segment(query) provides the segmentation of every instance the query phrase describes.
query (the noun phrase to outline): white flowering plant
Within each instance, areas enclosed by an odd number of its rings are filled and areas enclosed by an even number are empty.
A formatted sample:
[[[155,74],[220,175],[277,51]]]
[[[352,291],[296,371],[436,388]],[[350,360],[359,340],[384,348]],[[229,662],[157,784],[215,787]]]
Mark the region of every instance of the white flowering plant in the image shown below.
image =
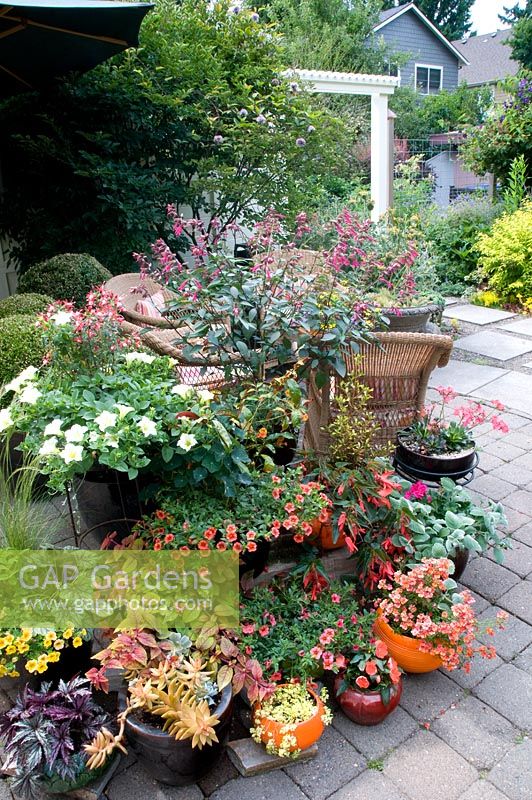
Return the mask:
[[[0,432],[17,430],[25,434],[21,448],[40,458],[42,472],[47,475],[50,488],[60,490],[76,476],[81,476],[94,466],[105,466],[125,473],[133,480],[142,470],[165,477],[177,486],[198,485],[207,477],[219,478],[230,494],[240,477],[247,480],[247,453],[241,443],[243,432],[228,414],[221,414],[211,391],[177,383],[171,359],[134,351],[117,353],[113,367],[79,373],[62,380],[54,368],[29,368],[0,391],[14,393],[13,400],[0,417]]]

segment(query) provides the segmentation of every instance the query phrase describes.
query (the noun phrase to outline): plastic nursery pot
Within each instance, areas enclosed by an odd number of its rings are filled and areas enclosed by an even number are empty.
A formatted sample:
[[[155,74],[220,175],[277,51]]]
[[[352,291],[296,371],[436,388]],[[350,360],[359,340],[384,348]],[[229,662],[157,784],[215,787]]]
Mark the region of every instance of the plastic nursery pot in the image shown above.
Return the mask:
[[[449,556],[455,567],[453,575],[451,576],[454,580],[458,580],[462,575],[465,569],[468,562],[470,551],[464,548],[459,548],[453,556]]]
[[[295,737],[296,743],[289,747],[290,752],[297,750],[303,751],[307,749],[320,739],[325,727],[323,721],[324,706],[323,702],[317,693],[312,689],[307,686],[307,691],[312,697],[316,705],[316,709],[314,715],[309,719],[296,725],[295,729],[289,733]],[[272,741],[277,749],[282,745],[282,741],[285,734],[283,731],[283,723],[261,717],[260,722],[263,729],[263,733],[261,739],[265,745]],[[260,708],[260,704],[254,705],[254,724],[255,722],[255,714]],[[285,686],[288,684],[280,684],[278,688]]]
[[[312,537],[316,537],[319,541],[319,543],[323,550],[333,550],[341,548],[345,545],[345,536],[343,532],[340,532],[335,542],[334,538],[333,528],[331,516],[329,513],[327,522],[322,523],[317,517],[312,523]]]
[[[149,724],[130,713],[126,719],[125,733],[129,744],[141,764],[156,781],[169,785],[183,786],[195,783],[213,769],[224,751],[229,734],[233,711],[232,689],[230,685],[224,688],[217,706],[211,711],[219,718],[219,724],[214,727],[219,741],[205,746],[201,749],[192,747],[190,739],[178,740],[154,725]],[[125,708],[126,700],[125,692],[120,692],[119,697],[119,707],[121,711]]]
[[[429,653],[421,652],[419,648],[420,642],[415,638],[395,633],[382,617],[382,612],[378,610],[376,620],[374,624],[374,631],[377,637],[387,645],[389,653],[403,670],[409,673],[425,673],[434,671],[443,664],[440,658]]]
[[[396,455],[399,462],[404,468],[410,467],[418,472],[424,472],[429,480],[431,475],[438,476],[456,476],[465,475],[476,465],[476,449],[474,444],[467,449],[456,453],[436,454],[425,454],[419,453],[409,447],[405,440],[408,440],[408,431],[398,436]]]
[[[337,700],[344,714],[356,724],[367,726],[376,725],[383,721],[397,706],[402,694],[402,678],[390,688],[390,701],[385,705],[379,691],[363,692],[355,686],[349,687],[338,696],[337,692],[342,681],[342,675],[335,677],[334,690]]]
[[[54,774],[45,777],[42,783],[42,786],[45,792],[50,795],[59,795],[63,796],[68,793],[73,792],[89,786],[96,781],[100,781],[106,773],[113,773],[115,766],[121,757],[117,754],[107,760],[100,768],[94,770],[90,770],[86,768],[75,778],[71,780],[64,780]],[[111,778],[109,777],[106,782]]]

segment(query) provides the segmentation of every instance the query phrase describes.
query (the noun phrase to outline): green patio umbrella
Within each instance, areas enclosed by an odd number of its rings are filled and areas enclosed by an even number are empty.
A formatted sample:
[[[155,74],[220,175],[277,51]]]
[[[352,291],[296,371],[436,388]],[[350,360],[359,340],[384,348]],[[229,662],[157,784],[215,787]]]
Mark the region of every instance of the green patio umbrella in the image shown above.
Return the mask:
[[[0,3],[0,98],[26,90],[42,88],[55,78],[73,71],[85,72],[124,49],[138,45],[138,34],[141,22],[154,3],[128,3],[111,0],[12,0],[6,3]]]

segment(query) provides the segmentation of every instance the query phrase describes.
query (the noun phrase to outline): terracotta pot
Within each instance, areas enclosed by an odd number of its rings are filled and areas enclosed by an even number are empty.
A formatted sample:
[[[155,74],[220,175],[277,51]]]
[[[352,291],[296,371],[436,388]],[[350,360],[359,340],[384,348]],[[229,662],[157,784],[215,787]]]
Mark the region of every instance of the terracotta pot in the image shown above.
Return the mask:
[[[329,513],[328,521],[323,523],[317,517],[312,524],[312,536],[317,538],[323,550],[333,550],[341,548],[345,545],[345,537],[344,533],[339,531],[339,534],[336,540],[334,540],[333,527],[331,517]]]
[[[294,735],[297,743],[289,748],[290,752],[297,750],[304,751],[310,747],[319,740],[324,730],[324,724],[322,718],[324,710],[323,700],[311,689],[307,687],[307,690],[314,700],[316,706],[316,710],[313,716],[309,719],[296,725],[295,730],[289,733]],[[276,748],[281,747],[283,736],[282,727],[282,723],[269,719],[261,718],[260,722],[263,729],[262,741],[265,745],[272,740]],[[254,708],[254,715],[261,706],[257,704]]]
[[[441,667],[442,663],[440,658],[431,654],[419,651],[419,640],[412,637],[395,633],[392,629],[384,620],[379,610],[374,626],[374,630],[377,637],[385,642],[391,655],[400,667],[410,673],[425,673],[433,671]]]
[[[215,729],[219,741],[201,748],[192,748],[190,739],[178,741],[160,728],[155,727],[140,720],[131,714],[126,719],[126,737],[140,763],[155,780],[168,785],[183,786],[197,782],[214,767],[222,754],[228,737],[233,710],[232,690],[231,686],[225,686],[218,704],[212,711],[221,720]],[[120,693],[119,698],[119,710],[125,709],[125,693]]]
[[[338,695],[337,693],[342,681],[342,676],[338,675],[335,680],[334,687],[336,698],[340,705],[342,710],[347,717],[357,724],[367,726],[379,724],[398,706],[402,693],[402,677],[390,690],[390,701],[385,705],[379,691],[364,692],[356,687],[350,687]]]

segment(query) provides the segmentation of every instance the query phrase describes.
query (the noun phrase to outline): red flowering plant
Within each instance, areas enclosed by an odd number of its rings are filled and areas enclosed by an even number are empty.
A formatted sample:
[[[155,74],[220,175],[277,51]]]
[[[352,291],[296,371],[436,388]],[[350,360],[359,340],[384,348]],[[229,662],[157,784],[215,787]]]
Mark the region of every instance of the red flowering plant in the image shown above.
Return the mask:
[[[122,545],[158,550],[177,549],[232,550],[240,554],[256,552],[259,542],[276,540],[283,532],[291,535],[296,543],[303,543],[312,532],[312,520],[325,516],[329,501],[318,482],[305,479],[301,469],[289,469],[276,473],[251,472],[251,483],[240,488],[235,497],[209,495],[202,491],[191,490],[186,494],[160,500],[160,506],[151,516],[143,518],[134,528],[132,535]]]
[[[399,681],[401,672],[394,660],[390,658],[385,644],[374,637],[373,628],[376,614],[360,610],[354,588],[337,581],[330,582],[316,595],[311,595],[303,586],[298,575],[293,575],[286,580],[279,580],[266,587],[256,587],[250,597],[243,599],[241,607],[242,644],[248,654],[258,660],[271,681],[299,680],[305,682],[316,677],[325,671],[341,675],[340,692],[350,685],[369,691],[380,690],[388,698],[391,685]]]
[[[383,598],[376,602],[376,607],[384,620],[397,633],[419,640],[420,651],[439,657],[445,670],[451,671],[461,667],[469,673],[471,660],[475,654],[490,659],[496,657],[495,648],[475,642],[480,633],[494,634],[494,625],[502,627],[509,614],[499,610],[495,623],[488,621],[482,624],[478,621],[472,608],[475,599],[469,591],[456,592],[457,584],[449,575],[452,565],[447,558],[434,559],[430,558],[409,570],[395,572],[391,580],[383,579],[378,586]]]
[[[504,411],[504,405],[498,400],[491,401],[495,410],[489,410],[476,401],[470,401],[454,408],[453,414],[457,419],[449,419],[449,409],[452,402],[457,398],[458,394],[452,387],[439,386],[436,390],[440,397],[439,402],[426,406],[419,418],[400,434],[401,441],[411,449],[422,454],[440,454],[460,452],[476,446],[471,434],[475,428],[489,422],[493,429],[506,434],[509,429],[507,422],[495,411]]]

